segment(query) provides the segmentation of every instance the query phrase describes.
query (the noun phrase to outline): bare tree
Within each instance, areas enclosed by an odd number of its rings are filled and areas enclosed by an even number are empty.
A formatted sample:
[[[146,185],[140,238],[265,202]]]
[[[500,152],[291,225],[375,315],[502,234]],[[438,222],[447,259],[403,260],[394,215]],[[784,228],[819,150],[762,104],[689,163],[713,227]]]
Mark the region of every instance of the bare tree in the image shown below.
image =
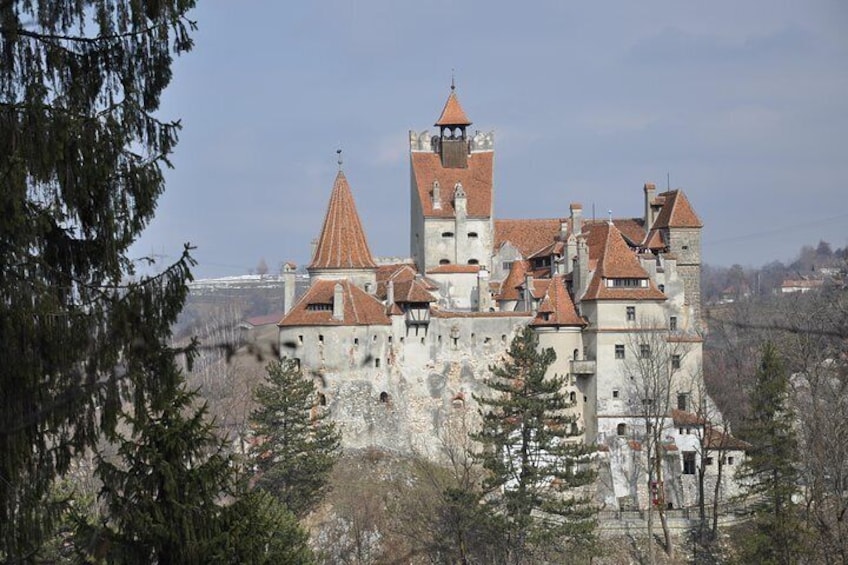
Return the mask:
[[[693,376],[684,374],[686,358],[692,349],[693,341],[701,338],[682,337],[672,334],[664,323],[658,320],[644,319],[628,334],[628,353],[624,367],[631,384],[630,403],[632,414],[643,422],[644,428],[642,446],[646,459],[646,475],[648,490],[651,495],[647,517],[650,546],[650,561],[654,563],[653,539],[654,511],[659,515],[663,535],[664,549],[670,558],[675,554],[666,513],[666,494],[668,490],[666,483],[666,473],[669,462],[663,463],[667,458],[667,431],[669,426],[673,399],[678,392],[686,391],[691,395],[690,384]]]

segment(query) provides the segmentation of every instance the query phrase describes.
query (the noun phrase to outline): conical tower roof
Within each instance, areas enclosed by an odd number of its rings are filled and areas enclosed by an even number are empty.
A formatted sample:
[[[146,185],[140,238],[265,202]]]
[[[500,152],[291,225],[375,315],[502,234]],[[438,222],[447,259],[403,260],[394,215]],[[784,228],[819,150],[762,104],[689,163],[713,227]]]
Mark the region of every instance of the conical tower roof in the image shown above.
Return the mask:
[[[373,269],[377,266],[373,260],[359,216],[357,212],[350,187],[343,172],[339,171],[334,184],[320,237],[311,262],[308,269]]]
[[[472,124],[462,108],[456,95],[455,89],[452,85],[451,91],[439,118],[434,125],[438,127],[457,126],[467,126]]]

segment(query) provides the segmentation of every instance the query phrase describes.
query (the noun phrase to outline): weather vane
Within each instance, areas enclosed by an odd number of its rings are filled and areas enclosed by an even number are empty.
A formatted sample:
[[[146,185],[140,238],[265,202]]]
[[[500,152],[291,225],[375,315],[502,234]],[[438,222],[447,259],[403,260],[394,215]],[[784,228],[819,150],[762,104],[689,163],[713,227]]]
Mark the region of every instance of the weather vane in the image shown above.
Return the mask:
[[[342,167],[343,161],[341,156],[342,152],[342,148],[340,148],[336,150],[337,156],[337,162],[339,169],[339,171],[342,171]]]

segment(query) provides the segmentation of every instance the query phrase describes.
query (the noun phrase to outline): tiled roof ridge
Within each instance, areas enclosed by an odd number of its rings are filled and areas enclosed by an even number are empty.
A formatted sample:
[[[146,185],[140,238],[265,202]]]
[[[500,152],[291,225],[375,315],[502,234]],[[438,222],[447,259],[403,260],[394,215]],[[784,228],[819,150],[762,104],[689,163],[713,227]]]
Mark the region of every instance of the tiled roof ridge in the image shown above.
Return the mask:
[[[452,87],[448,98],[438,119],[434,125],[439,127],[444,126],[467,126],[472,124],[462,108],[457,96],[454,88]]]
[[[665,199],[663,206],[652,227],[657,228],[700,228],[704,226],[689,202],[683,190],[679,188],[657,195]]]
[[[552,276],[543,301],[538,310],[537,316],[532,325],[537,326],[585,326],[587,322],[578,315],[571,298],[565,286],[564,277],[560,275]],[[542,315],[546,313],[551,314],[546,320]]]
[[[360,218],[357,212],[351,189],[343,172],[339,171],[336,177],[316,250],[309,268],[314,269],[375,269],[376,265],[371,254]]]
[[[633,252],[627,244],[619,229],[613,223],[608,223],[606,236],[598,263],[598,273],[605,278],[637,278],[646,279],[650,277],[641,265]]]

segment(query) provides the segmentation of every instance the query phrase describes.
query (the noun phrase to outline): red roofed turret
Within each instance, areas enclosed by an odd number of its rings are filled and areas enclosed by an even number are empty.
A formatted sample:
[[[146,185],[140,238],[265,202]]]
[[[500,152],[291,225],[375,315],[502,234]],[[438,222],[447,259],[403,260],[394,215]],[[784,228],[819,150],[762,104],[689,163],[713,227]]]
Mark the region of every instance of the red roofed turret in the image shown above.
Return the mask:
[[[451,91],[440,116],[434,125],[438,127],[464,126],[468,126],[472,124],[462,108],[456,94],[454,85],[452,83]]]
[[[334,184],[320,236],[308,270],[314,275],[316,270],[323,274],[330,274],[326,271],[343,271],[372,270],[376,269],[354,201],[350,187],[343,172],[339,171]]]

